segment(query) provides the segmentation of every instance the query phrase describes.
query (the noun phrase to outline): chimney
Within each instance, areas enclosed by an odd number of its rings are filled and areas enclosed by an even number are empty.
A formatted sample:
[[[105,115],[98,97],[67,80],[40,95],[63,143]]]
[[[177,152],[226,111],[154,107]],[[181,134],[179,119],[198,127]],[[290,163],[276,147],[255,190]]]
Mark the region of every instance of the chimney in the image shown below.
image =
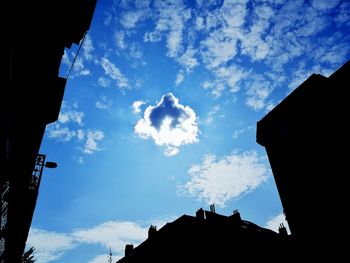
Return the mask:
[[[148,238],[152,238],[156,233],[157,231],[157,227],[152,225],[149,227],[148,234]]]
[[[215,210],[215,204],[211,204],[210,207],[210,212],[215,213],[216,213]]]
[[[196,218],[200,220],[204,220],[205,218],[205,212],[201,207],[196,213]]]
[[[241,221],[241,217],[239,212],[238,209],[234,209],[236,210],[233,210],[233,212],[231,216],[231,219],[235,222],[240,223]]]
[[[283,223],[282,222],[279,226],[279,227],[278,231],[280,236],[282,239],[286,239],[288,236],[287,230]]]
[[[125,247],[125,257],[129,257],[133,252],[134,248],[133,244],[127,244]]]

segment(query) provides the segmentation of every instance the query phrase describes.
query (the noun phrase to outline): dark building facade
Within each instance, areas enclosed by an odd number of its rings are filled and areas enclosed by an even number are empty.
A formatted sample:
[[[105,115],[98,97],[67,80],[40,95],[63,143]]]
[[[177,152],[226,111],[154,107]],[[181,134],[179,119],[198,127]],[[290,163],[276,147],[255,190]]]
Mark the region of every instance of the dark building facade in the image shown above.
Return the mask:
[[[55,0],[53,1],[7,1],[2,9],[3,15],[0,16],[0,25],[2,34],[1,55],[1,92],[0,115],[1,124],[0,137],[0,163],[1,171],[0,178],[1,216],[0,233],[0,262],[18,263],[23,253],[35,206],[43,167],[46,165],[45,156],[38,153],[46,125],[57,120],[63,98],[66,80],[58,76],[62,56],[65,48],[69,48],[74,43],[78,45],[90,25],[97,0]]]
[[[336,226],[337,211],[341,212],[347,205],[345,194],[345,176],[348,172],[345,148],[348,143],[349,133],[347,128],[349,119],[347,106],[346,95],[350,85],[350,60],[328,78],[314,73],[298,87],[268,114],[257,123],[257,142],[265,147],[272,169],[283,207],[293,238],[300,243],[318,244],[317,248],[321,251],[320,246],[326,246],[329,251],[329,245],[338,242],[341,235],[345,235],[344,228],[340,229]]]
[[[281,228],[279,234],[271,230],[260,227],[253,223],[241,219],[240,213],[236,210],[231,216],[224,216],[211,211],[206,211],[199,208],[195,217],[187,215],[183,215],[174,221],[157,230],[155,226],[150,226],[148,239],[135,248],[130,244],[126,245],[125,250],[125,257],[119,260],[118,263],[144,262],[236,262],[240,260],[250,261],[257,256],[262,260],[277,260],[279,255],[287,249],[289,237],[284,227]]]

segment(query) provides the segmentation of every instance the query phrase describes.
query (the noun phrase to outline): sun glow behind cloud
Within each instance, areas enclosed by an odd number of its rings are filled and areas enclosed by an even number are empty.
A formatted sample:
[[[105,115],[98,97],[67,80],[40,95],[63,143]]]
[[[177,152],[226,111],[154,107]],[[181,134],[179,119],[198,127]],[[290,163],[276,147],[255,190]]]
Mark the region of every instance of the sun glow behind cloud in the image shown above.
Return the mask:
[[[144,117],[138,121],[135,127],[135,133],[139,136],[144,139],[152,138],[156,145],[165,146],[166,148],[164,152],[165,156],[172,156],[177,154],[181,145],[194,143],[198,141],[198,135],[199,131],[196,114],[190,107],[179,104],[179,100],[171,93],[164,95],[156,106],[148,106],[144,113]]]

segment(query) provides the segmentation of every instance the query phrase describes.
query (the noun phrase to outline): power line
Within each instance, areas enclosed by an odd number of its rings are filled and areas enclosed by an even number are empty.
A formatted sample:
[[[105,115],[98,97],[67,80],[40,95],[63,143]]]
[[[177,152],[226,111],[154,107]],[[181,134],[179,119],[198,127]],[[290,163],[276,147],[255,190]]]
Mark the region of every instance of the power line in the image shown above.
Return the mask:
[[[83,36],[82,41],[80,43],[79,47],[75,56],[71,65],[68,73],[66,77],[67,80],[72,70],[77,57],[82,46],[84,42],[85,38],[87,34],[87,31],[86,31]]]

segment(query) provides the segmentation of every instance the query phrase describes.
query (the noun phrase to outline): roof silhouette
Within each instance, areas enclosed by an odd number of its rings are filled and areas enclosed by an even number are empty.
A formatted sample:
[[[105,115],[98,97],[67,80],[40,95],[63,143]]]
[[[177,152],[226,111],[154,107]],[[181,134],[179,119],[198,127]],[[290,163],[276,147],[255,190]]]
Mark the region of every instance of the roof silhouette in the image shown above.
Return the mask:
[[[279,234],[271,230],[259,226],[253,223],[241,219],[240,213],[236,211],[231,216],[224,216],[210,211],[206,211],[199,209],[195,216],[184,215],[172,222],[167,224],[157,231],[154,226],[150,226],[148,239],[135,248],[130,244],[127,245],[125,251],[125,257],[119,260],[118,263],[142,262],[206,262],[210,259],[216,262],[221,262],[231,258],[240,259],[244,259],[249,258],[249,252],[254,251],[260,254],[262,259],[266,259],[270,258],[272,254],[287,248],[287,243],[288,236],[283,231]]]

